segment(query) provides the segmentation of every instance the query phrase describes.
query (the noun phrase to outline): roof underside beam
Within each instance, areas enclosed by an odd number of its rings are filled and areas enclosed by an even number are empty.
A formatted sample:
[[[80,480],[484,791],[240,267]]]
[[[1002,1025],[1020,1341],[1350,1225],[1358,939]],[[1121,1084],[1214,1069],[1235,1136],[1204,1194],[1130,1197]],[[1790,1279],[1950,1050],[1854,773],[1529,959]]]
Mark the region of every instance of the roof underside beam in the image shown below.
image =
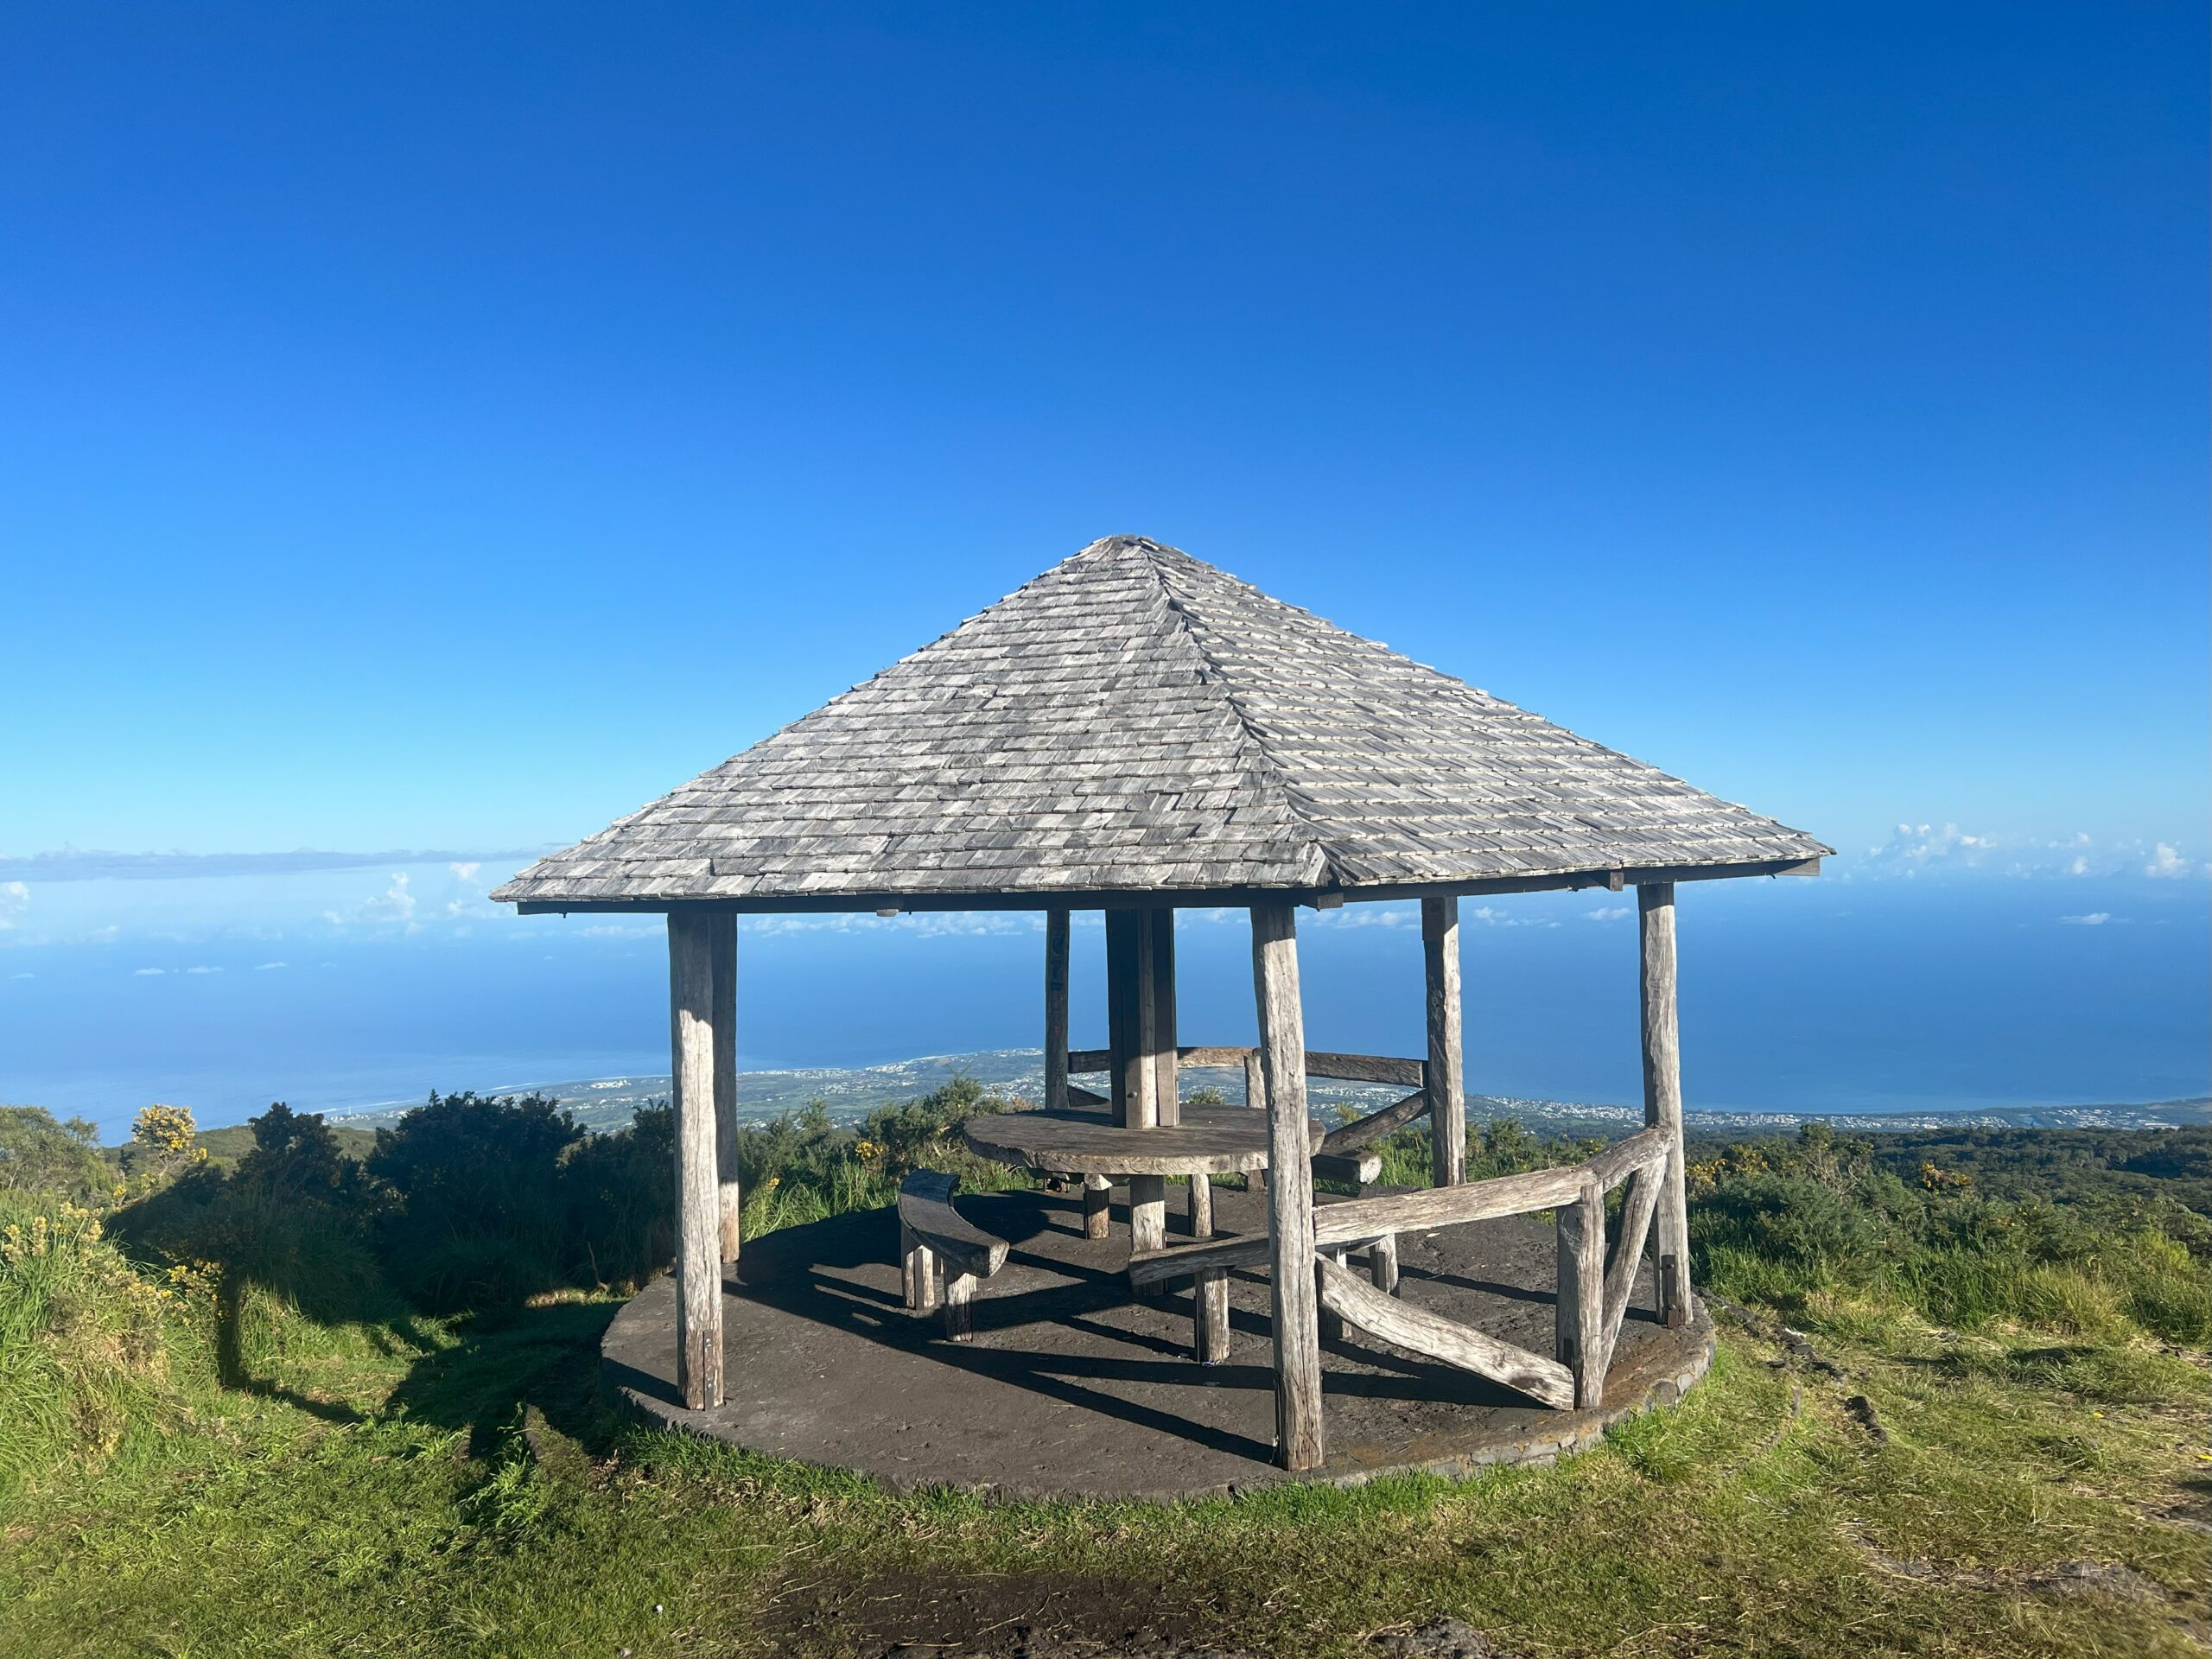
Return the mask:
[[[517,902],[519,914],[636,913],[707,911],[757,914],[1071,909],[1247,907],[1255,904],[1291,904],[1328,909],[1347,902],[1370,902],[1449,896],[1466,897],[1598,888],[1618,891],[1653,883],[1783,875],[1817,876],[1822,861],[1817,858],[1669,867],[1624,867],[1464,881],[1352,887],[1120,890],[1109,892],[1039,891],[995,893],[773,894],[730,898],[677,898],[525,899]]]

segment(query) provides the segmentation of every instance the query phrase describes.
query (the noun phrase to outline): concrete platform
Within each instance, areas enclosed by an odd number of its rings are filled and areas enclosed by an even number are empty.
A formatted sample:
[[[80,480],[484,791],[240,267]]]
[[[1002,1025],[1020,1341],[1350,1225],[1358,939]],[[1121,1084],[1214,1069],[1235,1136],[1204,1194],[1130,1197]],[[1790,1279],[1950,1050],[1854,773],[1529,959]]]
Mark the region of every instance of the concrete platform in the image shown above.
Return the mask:
[[[895,1216],[888,1210],[848,1216],[751,1241],[724,1296],[728,1401],[709,1413],[683,1410],[673,1388],[675,1300],[671,1279],[655,1281],[615,1319],[602,1341],[602,1364],[610,1382],[650,1420],[780,1457],[860,1471],[899,1487],[942,1484],[1025,1497],[1180,1497],[1288,1479],[1273,1463],[1274,1409],[1265,1274],[1231,1278],[1231,1357],[1216,1367],[1193,1363],[1188,1288],[1134,1303],[1125,1281],[1127,1209],[1117,1200],[1111,1238],[1084,1238],[1079,1192],[963,1196],[962,1211],[1013,1245],[1007,1268],[983,1285],[970,1344],[944,1341],[937,1317],[909,1315],[901,1303]],[[1655,1319],[1647,1262],[1621,1334],[1603,1410],[1550,1412],[1498,1384],[1388,1348],[1355,1331],[1324,1346],[1326,1466],[1310,1478],[1352,1483],[1401,1469],[1462,1474],[1485,1464],[1548,1460],[1593,1442],[1614,1418],[1677,1398],[1705,1373],[1714,1340],[1706,1317],[1670,1332]],[[1548,1222],[1524,1217],[1401,1238],[1403,1297],[1543,1355],[1553,1351],[1554,1235]],[[1264,1232],[1264,1197],[1216,1187],[1217,1231]],[[1170,1238],[1183,1231],[1181,1189],[1170,1188]]]

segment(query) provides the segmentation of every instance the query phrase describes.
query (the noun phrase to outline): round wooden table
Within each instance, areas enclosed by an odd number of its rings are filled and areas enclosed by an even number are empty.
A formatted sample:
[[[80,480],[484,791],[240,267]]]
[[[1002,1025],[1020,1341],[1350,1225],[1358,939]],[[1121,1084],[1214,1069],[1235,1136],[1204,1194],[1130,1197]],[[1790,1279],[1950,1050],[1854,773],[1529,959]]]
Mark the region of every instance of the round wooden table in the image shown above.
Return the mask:
[[[1267,1112],[1246,1107],[1185,1105],[1178,1125],[1145,1128],[1117,1128],[1106,1113],[1095,1109],[1029,1110],[970,1118],[963,1133],[968,1146],[979,1155],[1007,1164],[1085,1178],[1087,1231],[1103,1237],[1103,1189],[1125,1179],[1129,1188],[1132,1249],[1157,1249],[1165,1244],[1165,1177],[1191,1177],[1193,1236],[1211,1236],[1210,1177],[1268,1168],[1269,1126]],[[1309,1121],[1309,1153],[1318,1147],[1325,1130]],[[1099,1195],[1095,1211],[1090,1195]]]

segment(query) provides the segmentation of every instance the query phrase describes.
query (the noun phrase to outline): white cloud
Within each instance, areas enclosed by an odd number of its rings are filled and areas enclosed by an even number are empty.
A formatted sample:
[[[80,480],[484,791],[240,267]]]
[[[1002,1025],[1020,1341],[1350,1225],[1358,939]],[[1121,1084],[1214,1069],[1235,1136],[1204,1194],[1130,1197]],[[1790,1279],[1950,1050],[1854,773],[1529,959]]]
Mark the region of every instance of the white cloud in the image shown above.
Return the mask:
[[[200,976],[221,973],[225,970],[220,966],[196,965],[185,970],[188,975]]]
[[[408,932],[420,931],[420,924],[414,919],[419,901],[411,889],[410,877],[405,871],[394,872],[385,893],[362,902],[350,917],[333,909],[322,912],[322,920],[334,926],[343,926],[355,921],[374,925],[400,925]]]
[[[1462,913],[1465,919],[1491,926],[1557,928],[1560,925],[1556,920],[1538,917],[1520,915],[1487,906],[1475,907]]]
[[[1345,906],[1338,909],[1316,912],[1312,921],[1315,926],[1402,928],[1420,925],[1419,906],[1387,902],[1370,902]]]
[[[19,971],[12,974],[11,978],[17,980],[33,979],[36,976],[34,973],[28,971]]]
[[[289,967],[289,963],[283,961],[272,961],[256,965],[255,972],[283,969]]]
[[[473,880],[481,868],[480,861],[450,862],[448,868],[456,879],[464,881]]]
[[[15,926],[14,918],[27,909],[29,899],[29,888],[24,881],[11,880],[0,884],[0,930]]]
[[[166,970],[160,968],[142,968],[133,971],[133,976],[160,976],[165,974]]]
[[[1948,822],[1939,827],[1924,823],[1900,823],[1888,842],[1868,849],[1863,859],[1851,861],[1844,873],[1905,878],[1975,873],[2017,878],[2099,878],[2193,875],[2209,868],[2185,855],[2177,843],[2161,842],[2150,846],[2137,838],[2101,843],[2083,831],[2050,840],[2027,836],[1967,833]]]
[[[1885,872],[1913,877],[1931,868],[1942,866],[1978,866],[1986,859],[1994,845],[1991,837],[1962,832],[1955,823],[1947,823],[1938,828],[1928,823],[1898,823],[1889,842],[1867,850],[1867,863]]]
[[[1592,921],[1602,923],[1614,921],[1626,918],[1633,913],[1633,907],[1625,906],[1612,906],[1596,908],[1586,912],[1586,918]]]
[[[397,872],[392,876],[391,884],[385,893],[365,907],[368,913],[380,919],[388,919],[405,923],[412,920],[418,903],[410,888],[410,877],[404,872]]]
[[[2100,926],[2113,921],[2110,912],[2096,912],[2078,915],[2062,916],[2059,919],[2063,924],[2086,926]]]
[[[2152,855],[2144,867],[2142,874],[2153,878],[2168,879],[2186,877],[2196,873],[2198,868],[2195,861],[2184,857],[2174,843],[2162,842],[2156,843]]]

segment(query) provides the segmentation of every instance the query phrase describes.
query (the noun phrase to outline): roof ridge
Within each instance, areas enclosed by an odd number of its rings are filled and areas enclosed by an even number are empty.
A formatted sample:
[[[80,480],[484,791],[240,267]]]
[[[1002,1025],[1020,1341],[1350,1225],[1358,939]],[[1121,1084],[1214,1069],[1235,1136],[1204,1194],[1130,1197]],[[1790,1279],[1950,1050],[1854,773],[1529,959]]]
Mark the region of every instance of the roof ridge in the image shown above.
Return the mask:
[[[1341,873],[1312,813],[1290,780],[1290,775],[1235,689],[1231,675],[1205,643],[1205,630],[1193,625],[1192,615],[1169,581],[1161,555],[1166,555],[1231,583],[1238,579],[1180,550],[1145,537],[1110,538],[1135,545],[1156,582],[1180,635],[1199,658],[1211,683],[1217,686],[1247,744],[1259,762],[1253,769],[1255,780],[1277,798],[1303,834],[1309,861],[1318,863],[1321,879],[1336,886]]]

